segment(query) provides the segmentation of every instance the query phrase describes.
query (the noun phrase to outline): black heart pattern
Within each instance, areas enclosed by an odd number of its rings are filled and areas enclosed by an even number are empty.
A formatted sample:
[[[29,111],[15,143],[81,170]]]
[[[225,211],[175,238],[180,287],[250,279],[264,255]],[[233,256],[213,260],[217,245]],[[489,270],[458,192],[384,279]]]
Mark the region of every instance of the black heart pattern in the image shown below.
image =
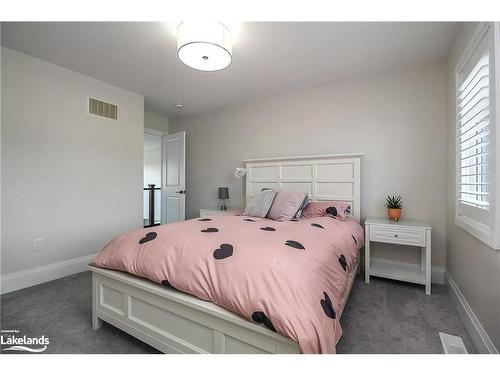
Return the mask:
[[[155,232],[150,232],[146,234],[145,237],[144,237],[139,240],[139,244],[143,244],[150,241],[155,239],[157,237],[157,233]]]
[[[292,247],[296,249],[303,250],[305,250],[305,247],[300,243],[296,241],[292,240],[287,240],[285,243],[285,245]]]
[[[326,213],[327,213],[335,217],[337,216],[337,211],[336,207],[329,207],[326,209]]]
[[[210,221],[213,219],[207,218],[202,218],[204,219],[200,219],[197,221]]]
[[[276,332],[276,330],[273,325],[271,321],[267,315],[264,312],[260,311],[255,311],[252,315],[252,320],[257,323],[262,323],[269,329],[275,332]]]
[[[214,251],[213,254],[214,258],[220,260],[227,258],[233,255],[233,246],[229,244],[221,244],[219,248]]]
[[[355,237],[353,236],[355,235],[351,235],[356,245],[357,243],[357,241]]]
[[[251,222],[257,222],[255,220],[246,218],[245,217],[244,221]]]
[[[276,231],[276,229],[272,227],[267,226],[265,227],[260,228],[261,230],[268,231]]]
[[[321,225],[316,223],[312,223],[311,226],[323,229],[326,229]]]
[[[324,299],[321,299],[320,302],[324,312],[329,318],[334,319],[336,318],[336,313],[333,307],[330,299],[327,293],[325,291],[324,294]]]
[[[342,253],[341,256],[339,258],[339,262],[342,267],[345,270],[343,271],[347,271],[347,262],[345,257]]]
[[[201,232],[206,233],[214,233],[220,231],[216,228],[211,227],[206,229],[201,230]]]

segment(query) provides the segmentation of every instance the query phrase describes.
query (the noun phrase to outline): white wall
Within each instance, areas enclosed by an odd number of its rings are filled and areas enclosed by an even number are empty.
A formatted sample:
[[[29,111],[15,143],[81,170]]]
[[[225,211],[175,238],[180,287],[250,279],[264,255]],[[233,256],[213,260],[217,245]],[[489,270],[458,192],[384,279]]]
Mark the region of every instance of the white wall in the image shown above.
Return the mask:
[[[477,23],[464,23],[461,27],[453,48],[447,60],[447,152],[448,159],[447,188],[447,245],[446,266],[447,270],[453,278],[496,347],[500,350],[500,251],[496,251],[455,225],[455,204],[456,158],[455,153],[456,137],[455,67],[477,26]]]
[[[2,47],[2,196],[2,275],[39,266],[96,253],[119,233],[142,226],[143,128],[143,97],[52,64],[28,56]],[[119,105],[118,122],[87,115],[88,95]],[[33,239],[43,238],[44,251],[33,252]]]
[[[404,201],[403,217],[427,220],[433,227],[433,248],[432,265],[445,266],[445,170],[446,166],[445,131],[445,73],[443,63],[409,69],[377,76],[341,82],[206,113],[170,119],[170,132],[186,130],[187,186],[187,217],[196,217],[200,208],[216,207],[217,186],[229,186],[232,206],[243,206],[243,181],[232,178],[234,168],[241,165],[241,160],[248,158],[352,152],[363,152],[362,167],[362,216],[385,216],[384,200],[387,194],[402,193]],[[415,262],[419,261],[417,249],[386,249],[382,252],[380,256]]]
[[[168,129],[169,121],[168,117],[159,113],[148,111],[144,111],[144,128],[149,129],[160,131],[168,134]]]

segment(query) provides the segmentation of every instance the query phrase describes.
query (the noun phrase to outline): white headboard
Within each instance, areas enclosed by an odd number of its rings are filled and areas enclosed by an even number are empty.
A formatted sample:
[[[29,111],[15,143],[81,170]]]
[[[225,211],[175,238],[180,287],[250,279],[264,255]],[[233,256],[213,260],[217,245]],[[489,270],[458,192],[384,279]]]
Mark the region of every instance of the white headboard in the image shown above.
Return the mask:
[[[360,221],[360,161],[363,154],[358,153],[354,154],[337,154],[295,157],[289,157],[243,160],[247,171],[246,178],[246,199],[263,188],[271,188],[302,192],[308,192],[310,201],[323,201],[332,200],[348,202],[352,202],[351,213],[356,220]]]

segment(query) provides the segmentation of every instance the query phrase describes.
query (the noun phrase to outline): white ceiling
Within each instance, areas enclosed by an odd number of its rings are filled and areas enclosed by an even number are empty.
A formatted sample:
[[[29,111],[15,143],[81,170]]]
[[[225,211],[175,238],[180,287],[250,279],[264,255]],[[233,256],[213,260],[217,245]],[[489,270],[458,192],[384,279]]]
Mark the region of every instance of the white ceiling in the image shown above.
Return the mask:
[[[146,109],[163,113],[173,116],[199,112],[344,79],[384,72],[394,69],[442,60],[446,57],[458,28],[457,23],[322,23],[316,22],[300,23],[284,22],[240,24],[239,36],[233,48],[233,62],[226,70],[215,72],[203,72],[194,70],[182,64],[176,56],[175,34],[163,23],[124,22],[89,23],[10,23],[2,22],[2,45],[144,95]],[[182,111],[175,110],[174,104],[181,102],[185,105]]]

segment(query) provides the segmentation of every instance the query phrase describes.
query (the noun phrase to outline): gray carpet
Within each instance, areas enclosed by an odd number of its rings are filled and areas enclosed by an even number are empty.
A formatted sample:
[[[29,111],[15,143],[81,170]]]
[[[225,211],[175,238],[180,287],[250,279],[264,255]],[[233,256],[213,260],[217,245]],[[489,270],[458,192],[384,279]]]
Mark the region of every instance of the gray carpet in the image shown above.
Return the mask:
[[[444,286],[433,285],[433,295],[426,297],[423,287],[373,278],[372,283],[366,285],[359,276],[355,283],[342,318],[344,333],[337,347],[338,353],[443,353],[438,331],[461,336],[469,352],[476,351],[461,322]],[[89,272],[85,272],[1,296],[1,314],[0,325],[2,329],[15,329],[28,336],[39,336],[43,334],[51,339],[46,353],[158,353],[154,348],[105,323],[100,330],[94,331],[91,326],[91,280]]]
[[[158,353],[157,350],[110,325],[104,324],[100,330],[94,331],[91,326],[91,272],[84,272],[1,296],[1,311],[0,328],[5,329],[17,329],[23,335],[38,337],[44,335],[51,340],[45,353]]]
[[[341,320],[344,334],[337,346],[337,353],[378,353],[382,354],[409,353],[427,354],[438,353],[444,353],[439,334],[441,332],[461,336],[469,353],[477,352],[451,300],[446,286],[433,284],[431,296],[426,295],[423,286],[372,277],[370,284],[366,284],[362,278],[358,276],[352,290]]]

